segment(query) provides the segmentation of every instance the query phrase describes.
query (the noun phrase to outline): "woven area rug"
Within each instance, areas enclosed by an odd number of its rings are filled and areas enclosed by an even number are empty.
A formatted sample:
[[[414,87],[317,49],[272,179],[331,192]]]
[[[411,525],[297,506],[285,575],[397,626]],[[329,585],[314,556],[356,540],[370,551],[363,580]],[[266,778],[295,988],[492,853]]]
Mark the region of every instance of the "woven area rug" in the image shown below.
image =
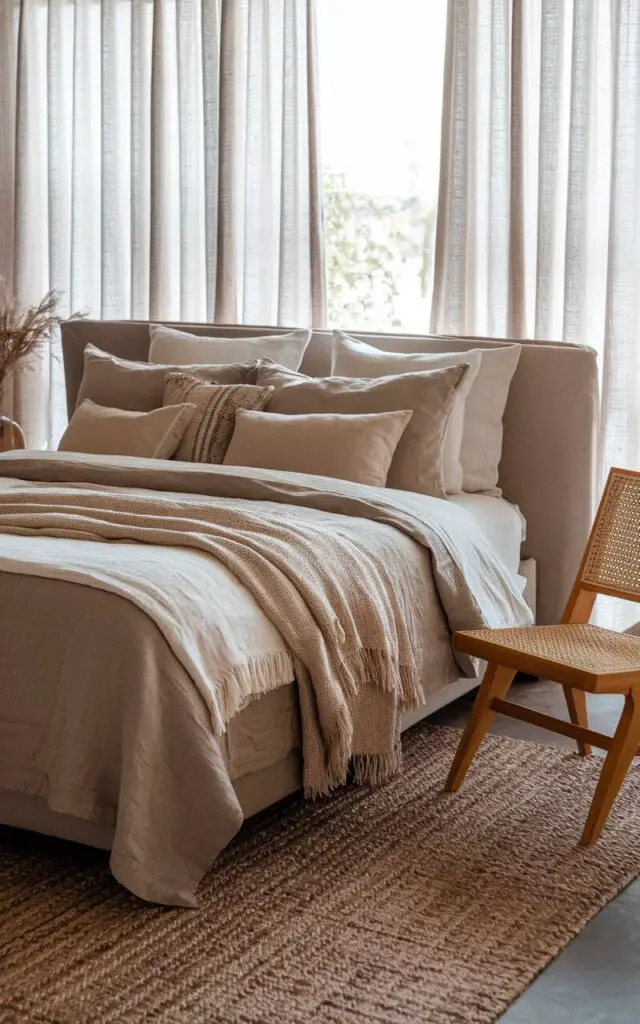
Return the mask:
[[[347,789],[327,800],[308,805],[296,798],[252,821],[211,870],[202,887],[200,910],[151,908],[121,889],[108,873],[106,854],[5,828],[0,830],[0,1021],[51,1024],[154,1021],[160,1024],[358,1024],[375,1022],[435,1024],[482,1024],[494,1021],[568,941],[640,871],[640,769],[631,772],[600,842],[588,850],[577,845],[601,759],[580,759],[562,750],[496,737],[486,740],[459,795],[443,796],[442,785],[460,734],[457,730],[419,726],[406,736],[404,775],[380,790]]]

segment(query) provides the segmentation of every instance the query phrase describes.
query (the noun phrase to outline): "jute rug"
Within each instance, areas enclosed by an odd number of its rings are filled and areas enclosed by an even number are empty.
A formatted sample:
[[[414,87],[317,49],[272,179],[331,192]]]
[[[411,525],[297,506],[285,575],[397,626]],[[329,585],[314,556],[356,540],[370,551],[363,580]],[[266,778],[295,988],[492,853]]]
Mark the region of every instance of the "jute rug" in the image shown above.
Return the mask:
[[[51,1024],[119,1022],[169,1024],[359,1024],[375,1022],[435,1024],[482,1024],[494,1021],[561,948],[640,871],[640,770],[632,770],[601,841],[590,850],[576,846],[601,760],[582,760],[566,751],[500,738],[486,741],[459,795],[442,796],[441,788],[459,736],[455,730],[421,726],[406,736],[404,776],[376,792],[351,788],[315,805],[293,800],[251,822],[215,865],[203,884],[199,911],[148,907],[120,888],[107,871],[106,854],[8,829],[0,830],[0,1021]]]

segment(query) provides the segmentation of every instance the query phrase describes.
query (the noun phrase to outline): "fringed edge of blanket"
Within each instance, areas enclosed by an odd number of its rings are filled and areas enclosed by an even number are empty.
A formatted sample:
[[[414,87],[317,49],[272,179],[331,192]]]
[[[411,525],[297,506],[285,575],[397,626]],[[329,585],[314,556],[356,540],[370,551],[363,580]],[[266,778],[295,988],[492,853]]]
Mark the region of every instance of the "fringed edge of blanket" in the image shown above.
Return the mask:
[[[346,656],[342,663],[349,676],[348,685],[352,687],[352,692],[358,692],[364,686],[370,686],[388,693],[397,693],[399,710],[406,711],[418,707],[424,702],[424,697],[420,677],[415,665],[400,664],[397,659],[385,651],[374,648],[359,648]]]
[[[235,664],[219,679],[217,689],[221,719],[214,723],[217,734],[223,734],[230,720],[254,700],[291,682],[294,678],[293,661],[291,654],[283,649],[267,653],[259,657],[252,657],[247,662]]]

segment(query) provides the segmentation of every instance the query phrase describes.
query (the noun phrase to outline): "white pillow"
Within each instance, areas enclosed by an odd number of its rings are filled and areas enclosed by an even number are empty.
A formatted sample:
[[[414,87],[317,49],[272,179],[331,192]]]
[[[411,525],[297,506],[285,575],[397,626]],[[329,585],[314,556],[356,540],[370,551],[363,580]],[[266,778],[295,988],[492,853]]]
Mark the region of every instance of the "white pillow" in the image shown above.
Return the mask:
[[[463,489],[463,471],[461,459],[465,408],[467,397],[480,369],[481,358],[478,352],[451,354],[426,353],[418,354],[394,353],[384,352],[364,342],[348,336],[335,330],[333,336],[332,371],[333,375],[354,378],[370,378],[448,368],[459,365],[467,365],[468,369],[457,391],[445,433],[443,453],[443,475],[445,491],[452,494],[461,493]]]
[[[493,348],[463,349],[463,339],[448,338],[441,341],[450,349],[445,353],[418,353],[414,354],[381,352],[364,343],[334,331],[333,372],[345,374],[345,340],[349,340],[349,373],[354,372],[359,376],[367,375],[362,357],[364,350],[388,363],[387,373],[414,372],[419,369],[435,368],[433,363],[422,362],[419,367],[415,360],[429,360],[444,356],[456,359],[479,355],[480,366],[467,391],[463,413],[464,417],[460,458],[463,474],[462,490],[469,493],[486,492],[499,496],[498,479],[498,468],[502,454],[503,428],[502,422],[510,387],[520,356],[522,345],[516,343]],[[379,375],[381,363],[376,361],[377,370],[371,361],[371,375]],[[354,352],[358,353],[357,369],[353,359]],[[472,377],[471,363],[466,378]],[[447,443],[455,443],[455,434],[452,442],[447,434]]]
[[[203,337],[160,325],[150,325],[150,345],[149,362],[181,366],[196,363],[205,364],[250,363],[258,359],[270,359],[291,370],[298,370],[311,336],[311,331],[306,329],[279,335],[246,338]]]

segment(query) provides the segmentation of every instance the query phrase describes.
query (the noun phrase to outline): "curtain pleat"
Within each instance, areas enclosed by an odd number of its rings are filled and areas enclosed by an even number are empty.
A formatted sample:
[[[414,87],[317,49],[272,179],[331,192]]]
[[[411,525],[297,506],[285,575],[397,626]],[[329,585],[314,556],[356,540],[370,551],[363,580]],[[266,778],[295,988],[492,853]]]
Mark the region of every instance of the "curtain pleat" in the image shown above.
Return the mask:
[[[304,325],[324,323],[325,294],[314,25],[311,0],[17,0],[0,6],[0,269],[21,304],[38,301],[51,286],[64,293],[64,311],[83,310],[94,316]],[[65,412],[58,352],[54,344],[50,360],[39,360],[6,385],[3,407],[20,419],[32,444],[41,446],[57,434]]]
[[[598,350],[602,375],[602,470],[613,463],[637,467],[640,458],[640,0],[488,0],[481,5],[449,0],[439,199],[431,328],[435,332],[579,341]]]

